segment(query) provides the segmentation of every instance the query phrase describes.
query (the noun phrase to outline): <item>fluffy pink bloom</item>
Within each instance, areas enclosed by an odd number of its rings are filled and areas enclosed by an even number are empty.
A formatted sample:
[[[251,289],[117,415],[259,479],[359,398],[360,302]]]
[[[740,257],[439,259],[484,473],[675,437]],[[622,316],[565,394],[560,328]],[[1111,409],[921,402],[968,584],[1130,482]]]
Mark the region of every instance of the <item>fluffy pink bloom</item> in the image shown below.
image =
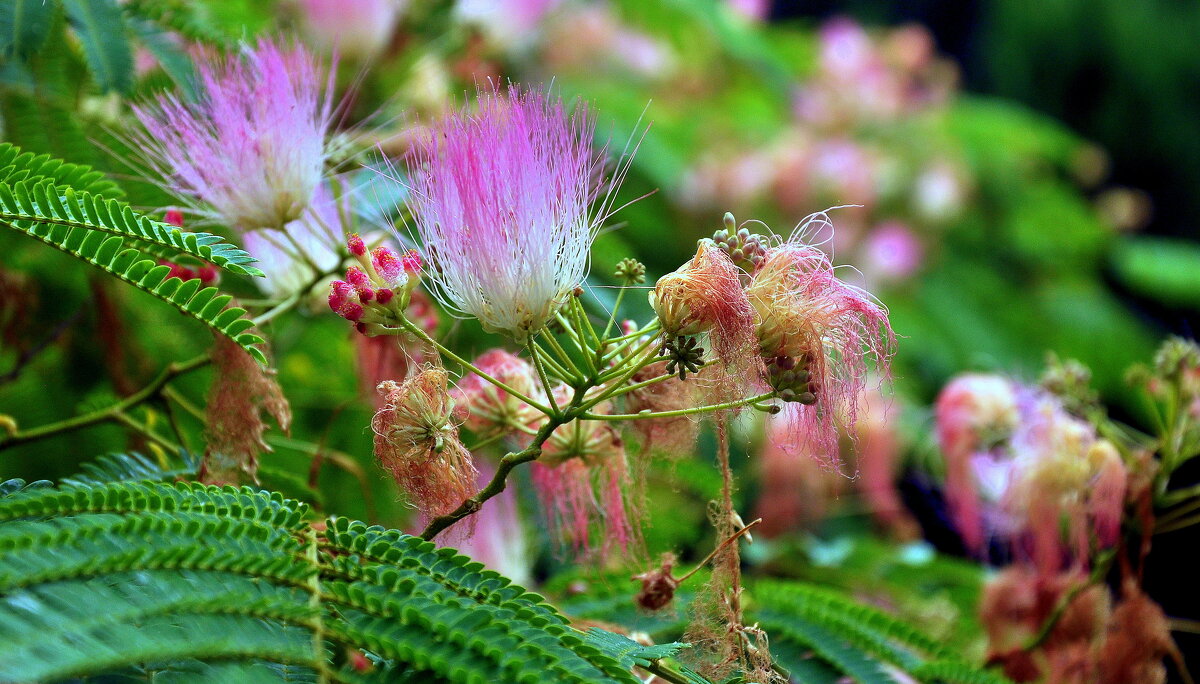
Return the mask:
[[[988,452],[992,444],[1008,438],[1018,423],[1017,387],[1006,378],[994,375],[967,374],[956,378],[943,389],[937,400],[935,408],[936,427],[939,444],[946,459],[946,494],[951,515],[968,549],[976,553],[983,553],[986,542],[980,497],[980,482],[998,481],[1003,488],[1008,476],[1007,467],[989,468],[991,457],[978,455]],[[985,491],[996,491],[996,486],[985,487]]]
[[[284,48],[264,38],[235,57],[200,59],[197,64],[200,94],[192,101],[168,93],[133,109],[145,129],[134,135],[134,143],[141,148],[152,168],[165,179],[166,188],[192,204],[194,208],[242,232],[262,228],[281,229],[304,214],[324,173],[327,134],[331,117],[330,86],[316,60],[301,48]]]
[[[597,465],[590,465],[579,458],[568,459],[556,465],[535,461],[531,470],[533,482],[552,531],[576,554],[601,558],[616,549],[627,550],[635,535],[629,516],[624,493],[628,488],[628,475],[623,453],[619,459],[613,459]]]
[[[308,40],[315,48],[347,58],[363,60],[374,56],[386,46],[394,31],[400,14],[408,4],[408,0],[298,0],[302,13],[304,33]]]
[[[582,107],[569,113],[564,103],[535,90],[522,90],[514,85],[504,90],[481,90],[477,111],[460,110],[430,128],[415,140],[409,156],[411,196],[408,203],[415,216],[416,230],[432,263],[429,274],[435,296],[454,314],[478,318],[486,330],[507,334],[521,344],[549,320],[588,273],[590,246],[606,214],[622,171],[618,169],[596,211],[591,207],[601,194],[604,155],[591,147],[593,124]]]
[[[966,375],[951,382],[939,397],[936,409],[938,438],[946,459],[946,491],[951,514],[969,550],[982,554],[990,535],[1005,539],[1017,553],[1046,574],[1057,573],[1068,560],[1086,564],[1094,545],[1104,549],[1117,543],[1123,511],[1128,471],[1114,445],[1098,436],[1094,426],[1067,413],[1057,397],[1018,385],[1000,376]]]
[[[770,248],[745,291],[758,316],[757,331],[761,355],[768,361],[769,382],[786,401],[800,440],[813,446],[815,457],[830,465],[838,463],[837,435],[839,426],[852,436],[867,376],[872,365],[886,379],[895,344],[887,310],[868,293],[839,279],[828,256],[815,246],[805,243],[806,234],[831,225],[822,213],[803,222],[784,243]]]
[[[916,235],[908,226],[897,221],[889,221],[879,225],[870,233],[863,246],[864,270],[868,275],[888,280],[902,280],[913,274],[922,265],[924,249]]]

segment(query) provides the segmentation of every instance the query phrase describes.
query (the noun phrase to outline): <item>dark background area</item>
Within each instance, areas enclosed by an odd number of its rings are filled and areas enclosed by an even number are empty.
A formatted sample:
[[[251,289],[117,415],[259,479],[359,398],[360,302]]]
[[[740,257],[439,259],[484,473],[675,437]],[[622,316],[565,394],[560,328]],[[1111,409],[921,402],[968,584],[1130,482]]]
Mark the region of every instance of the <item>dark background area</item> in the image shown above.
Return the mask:
[[[1167,0],[1148,0],[1132,3],[1119,0],[1046,0],[1036,3],[990,1],[924,0],[892,4],[875,0],[794,2],[785,0],[773,4],[772,21],[817,21],[844,14],[871,26],[918,22],[932,31],[941,52],[954,57],[962,67],[963,88],[971,92],[1014,99],[1058,119],[1105,150],[1111,159],[1109,182],[1142,190],[1152,199],[1152,213],[1143,233],[1195,240],[1200,237],[1196,217],[1200,215],[1200,99],[1200,4]],[[1145,588],[1170,616],[1200,613],[1200,597],[1194,589],[1193,549],[1200,543],[1200,533],[1192,527],[1156,544],[1148,562]],[[1167,332],[1195,338],[1197,327],[1194,312],[1139,297],[1109,278],[1109,282],[1135,311]],[[931,541],[949,552],[961,552],[956,537],[943,530],[938,513],[930,509],[922,516]],[[1176,632],[1175,639],[1192,664],[1200,652],[1200,635]],[[1194,467],[1179,475],[1179,482],[1196,482],[1200,476]],[[1181,681],[1172,671],[1172,681]]]

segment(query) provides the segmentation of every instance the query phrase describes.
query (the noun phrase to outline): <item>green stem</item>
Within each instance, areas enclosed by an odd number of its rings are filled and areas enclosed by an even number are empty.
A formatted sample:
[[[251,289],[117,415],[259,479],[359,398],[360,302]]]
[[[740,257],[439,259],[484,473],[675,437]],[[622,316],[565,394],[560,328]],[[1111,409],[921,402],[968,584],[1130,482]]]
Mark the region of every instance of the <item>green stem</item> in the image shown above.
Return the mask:
[[[112,419],[117,422],[138,433],[176,456],[180,454],[181,450],[180,446],[160,436],[152,430],[145,424],[135,419],[123,412],[116,412]]]
[[[754,397],[746,398],[724,403],[677,410],[654,412],[647,411],[635,414],[612,414],[604,415],[585,412],[578,417],[587,420],[616,421],[658,419],[684,416],[718,411],[753,404],[773,397],[775,393],[766,393]]]
[[[577,315],[579,319],[581,328],[580,333],[582,339],[585,330],[592,339],[592,346],[599,347],[601,339],[597,334],[586,311],[580,298],[576,297],[571,299]]]
[[[626,288],[623,287],[618,290],[618,293],[608,320],[601,336],[601,339],[607,339],[610,331],[617,318],[617,315],[626,291]]]
[[[316,532],[311,526],[307,526],[304,533],[305,549],[305,559],[312,569],[312,573],[305,585],[310,594],[308,604],[314,616],[311,627],[312,631],[312,645],[318,664],[318,684],[327,684],[330,680],[325,647],[325,633],[323,617],[322,590],[320,580],[320,559]]]
[[[464,518],[475,513],[481,509],[484,502],[504,491],[508,474],[518,465],[537,459],[541,454],[542,446],[554,430],[568,420],[564,415],[550,416],[547,421],[537,433],[529,447],[517,452],[508,453],[500,461],[495,474],[487,485],[474,495],[462,502],[460,506],[450,513],[434,518],[420,535],[422,539],[431,540],[443,531]]]
[[[398,319],[404,329],[431,345],[447,358],[476,374],[486,381],[541,412],[548,415],[552,412],[550,408],[538,402],[508,385],[484,372],[474,365],[454,353],[434,339],[418,326],[410,321],[407,317],[402,316]]]
[[[564,382],[573,386],[577,384],[582,380],[582,376],[576,373],[570,371],[555,358],[553,353],[537,343],[536,338],[532,342],[538,349],[538,353],[547,368],[548,372]]]
[[[583,380],[584,374],[578,367],[568,353],[554,335],[547,330],[542,336],[543,339],[547,340],[552,349],[558,357],[564,370],[576,376],[579,380]]]
[[[1200,484],[1196,484],[1191,486],[1176,490],[1168,491],[1161,495],[1159,503],[1164,506],[1171,506],[1179,504],[1195,497],[1200,496]],[[1190,503],[1200,507],[1200,499],[1190,502]]]
[[[560,411],[554,396],[554,389],[551,384],[543,365],[539,347],[531,341],[527,346],[528,352],[532,358],[534,366],[545,390],[547,400],[552,410],[550,414],[551,417],[559,415]]]
[[[187,361],[171,363],[150,383],[137,392],[111,406],[82,415],[27,430],[20,430],[6,437],[0,437],[0,451],[15,446],[75,431],[105,422],[121,422],[119,415],[159,395],[168,383],[178,377],[209,364],[211,360],[207,353]]]

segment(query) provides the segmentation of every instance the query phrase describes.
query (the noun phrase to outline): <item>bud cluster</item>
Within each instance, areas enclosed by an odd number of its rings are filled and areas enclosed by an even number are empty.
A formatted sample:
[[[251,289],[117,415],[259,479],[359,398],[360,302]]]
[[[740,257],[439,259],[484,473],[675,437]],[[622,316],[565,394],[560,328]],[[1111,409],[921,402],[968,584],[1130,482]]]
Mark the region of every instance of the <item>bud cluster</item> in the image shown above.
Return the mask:
[[[337,280],[332,283],[328,300],[330,308],[337,314],[354,323],[361,334],[370,334],[398,319],[411,298],[411,293],[418,283],[422,262],[415,249],[400,254],[385,246],[379,246],[369,252],[361,237],[355,234],[348,237],[347,248],[360,265],[347,268],[345,280]]]
[[[711,240],[726,253],[734,264],[748,273],[754,273],[766,257],[768,245],[768,237],[751,233],[747,228],[736,228],[734,216],[728,212],[724,216],[723,220],[725,227],[714,232]]]
[[[810,405],[816,403],[819,384],[812,376],[809,366],[809,358],[806,354],[798,357],[784,356],[771,358],[766,361],[767,374],[770,385],[777,393],[778,397],[784,401]]]

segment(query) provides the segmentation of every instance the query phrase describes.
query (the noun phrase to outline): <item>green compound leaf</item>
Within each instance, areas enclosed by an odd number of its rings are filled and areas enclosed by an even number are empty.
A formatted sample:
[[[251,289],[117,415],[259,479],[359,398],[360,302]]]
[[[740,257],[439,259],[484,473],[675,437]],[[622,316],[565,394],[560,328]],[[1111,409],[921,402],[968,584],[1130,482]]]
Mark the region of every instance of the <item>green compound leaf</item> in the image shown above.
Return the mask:
[[[97,85],[102,92],[113,90],[125,94],[130,92],[134,79],[134,69],[132,48],[127,33],[124,18],[116,0],[62,0],[69,22],[80,40],[88,67]]]
[[[481,682],[560,682],[637,684],[634,667],[653,666],[683,646],[675,644],[647,648],[611,633],[581,634],[539,596],[453,551],[402,533],[336,517],[313,526],[309,506],[263,490],[164,482],[175,470],[137,455],[114,455],[103,458],[61,487],[10,482],[0,485],[0,661],[0,681],[42,681],[103,676],[105,681],[144,680],[151,670],[170,681]],[[355,651],[373,663],[367,673],[354,668],[345,655]],[[686,681],[709,684],[692,673]]]

